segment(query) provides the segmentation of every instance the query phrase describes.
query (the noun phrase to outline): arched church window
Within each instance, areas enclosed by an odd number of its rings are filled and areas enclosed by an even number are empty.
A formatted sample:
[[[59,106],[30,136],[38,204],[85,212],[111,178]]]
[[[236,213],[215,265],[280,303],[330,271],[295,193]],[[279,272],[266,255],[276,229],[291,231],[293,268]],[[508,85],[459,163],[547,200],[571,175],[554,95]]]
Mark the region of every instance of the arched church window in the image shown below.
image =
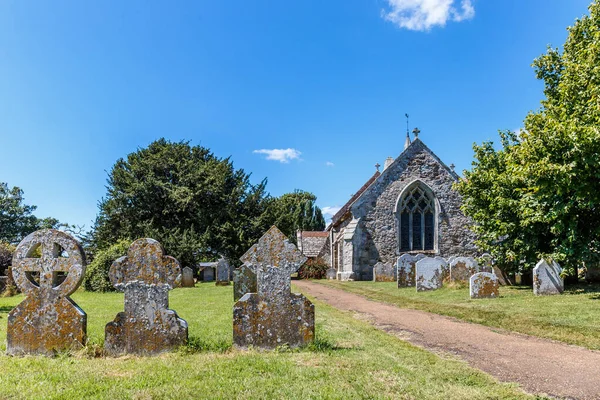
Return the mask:
[[[400,242],[400,251],[413,251],[434,250],[434,233],[435,225],[434,221],[435,213],[435,206],[433,196],[429,195],[425,189],[419,185],[415,185],[415,187],[409,190],[403,197],[400,202],[399,212]]]

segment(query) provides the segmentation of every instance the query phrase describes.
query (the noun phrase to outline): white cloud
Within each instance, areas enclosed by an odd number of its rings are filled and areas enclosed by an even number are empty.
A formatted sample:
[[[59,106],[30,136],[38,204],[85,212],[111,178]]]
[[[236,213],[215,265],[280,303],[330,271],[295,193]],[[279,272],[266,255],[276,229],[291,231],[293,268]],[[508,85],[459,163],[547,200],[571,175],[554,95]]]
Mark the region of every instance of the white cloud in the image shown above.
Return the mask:
[[[328,167],[333,167],[336,165],[332,162],[328,161],[324,164]]]
[[[278,161],[282,163],[289,163],[290,160],[299,159],[301,152],[297,150],[292,148],[286,149],[266,149],[254,150],[253,153],[258,154],[265,154],[267,160],[273,160]]]
[[[473,18],[476,13],[471,0],[385,0],[388,4],[388,8],[381,11],[384,19],[393,23],[402,28],[419,31],[426,31],[435,26],[444,26],[448,20],[459,22]]]
[[[331,217],[337,213],[341,208],[340,206],[326,206],[321,208],[322,214],[325,216],[331,216]]]

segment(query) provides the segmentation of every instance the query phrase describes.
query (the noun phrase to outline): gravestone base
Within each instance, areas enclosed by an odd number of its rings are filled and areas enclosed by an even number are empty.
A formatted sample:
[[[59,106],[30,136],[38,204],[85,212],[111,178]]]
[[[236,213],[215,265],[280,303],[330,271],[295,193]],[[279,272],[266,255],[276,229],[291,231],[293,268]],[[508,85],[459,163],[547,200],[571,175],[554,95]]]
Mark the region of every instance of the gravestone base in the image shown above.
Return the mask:
[[[231,284],[232,283],[228,280],[226,281],[216,281],[215,284],[217,286],[227,286]]]
[[[171,350],[187,343],[188,333],[187,321],[179,318],[176,312],[166,308],[168,304],[168,292],[171,288],[166,285],[159,286],[142,284],[134,281],[125,285],[126,303],[124,312],[118,313],[114,321],[107,324],[105,328],[105,350],[107,354],[115,356],[123,354],[152,355]]]
[[[7,346],[6,351],[8,355],[22,355],[27,354],[53,356],[58,352],[70,350],[79,350],[84,346],[86,339],[87,316],[85,312],[64,297],[42,305],[37,298],[27,298],[8,313]]]
[[[354,279],[354,273],[352,272],[337,272],[338,280],[343,281],[353,281]]]
[[[266,349],[272,349],[285,345],[294,348],[304,346],[314,341],[314,305],[302,294],[293,293],[280,299],[267,302],[255,293],[247,293],[235,305],[233,309],[233,342],[236,347],[244,349],[251,347]]]

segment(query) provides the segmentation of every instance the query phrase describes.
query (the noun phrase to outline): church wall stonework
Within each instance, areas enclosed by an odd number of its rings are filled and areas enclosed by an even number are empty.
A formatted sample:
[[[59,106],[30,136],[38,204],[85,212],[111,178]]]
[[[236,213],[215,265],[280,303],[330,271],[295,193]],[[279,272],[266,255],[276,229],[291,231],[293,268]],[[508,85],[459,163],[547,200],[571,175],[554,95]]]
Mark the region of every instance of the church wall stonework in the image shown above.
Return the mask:
[[[360,219],[360,235],[355,235],[354,245],[355,249],[353,269],[357,275],[356,279],[372,279],[372,268],[378,262],[394,264],[400,254],[398,242],[398,223],[395,207],[403,189],[416,180],[420,180],[432,190],[437,202],[437,244],[435,252],[429,252],[430,256],[438,255],[443,257],[456,256],[476,256],[475,235],[468,229],[472,222],[460,211],[461,197],[452,187],[458,177],[451,171],[417,139],[405,152],[383,171],[381,175],[350,208],[354,218]]]

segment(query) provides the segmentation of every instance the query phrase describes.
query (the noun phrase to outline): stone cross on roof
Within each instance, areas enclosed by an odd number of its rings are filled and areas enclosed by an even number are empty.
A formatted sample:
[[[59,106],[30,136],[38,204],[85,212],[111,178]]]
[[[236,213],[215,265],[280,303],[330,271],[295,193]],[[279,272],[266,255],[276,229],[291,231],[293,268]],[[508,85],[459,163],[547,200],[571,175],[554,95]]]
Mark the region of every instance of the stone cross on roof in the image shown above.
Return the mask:
[[[297,271],[299,268],[307,259],[297,248],[276,226],[273,226],[239,259],[243,262],[248,265],[256,272],[257,267],[264,269],[268,266],[276,267],[285,271],[289,275]]]

